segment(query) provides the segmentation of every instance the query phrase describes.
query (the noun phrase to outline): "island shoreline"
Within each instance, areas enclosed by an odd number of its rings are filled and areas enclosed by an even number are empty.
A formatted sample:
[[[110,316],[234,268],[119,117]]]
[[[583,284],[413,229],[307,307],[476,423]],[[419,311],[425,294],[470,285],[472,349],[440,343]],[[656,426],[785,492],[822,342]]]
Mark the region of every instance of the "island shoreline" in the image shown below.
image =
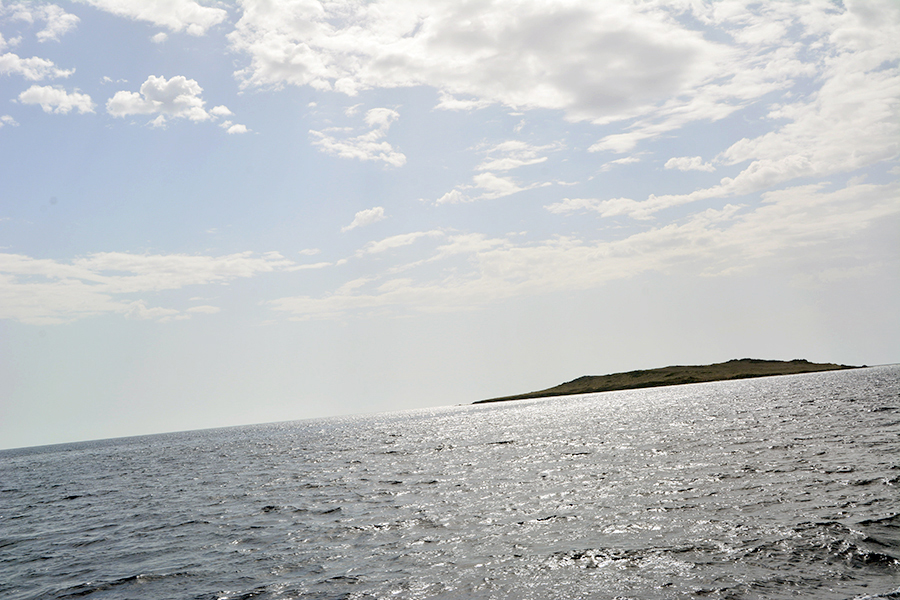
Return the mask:
[[[479,400],[472,403],[479,404],[527,399],[555,397],[591,393],[700,383],[840,370],[864,368],[865,365],[857,366],[828,363],[812,363],[804,359],[785,361],[743,358],[730,360],[726,362],[706,365],[678,365],[646,370],[640,370],[596,376],[584,376],[547,389],[521,394]]]

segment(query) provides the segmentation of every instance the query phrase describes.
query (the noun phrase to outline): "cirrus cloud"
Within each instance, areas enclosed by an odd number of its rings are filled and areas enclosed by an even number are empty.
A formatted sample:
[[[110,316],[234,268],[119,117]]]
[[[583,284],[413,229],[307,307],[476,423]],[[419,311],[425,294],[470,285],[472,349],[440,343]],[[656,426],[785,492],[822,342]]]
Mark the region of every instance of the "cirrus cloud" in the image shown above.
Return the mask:
[[[37,259],[18,254],[0,253],[0,319],[6,318],[33,324],[64,323],[87,317],[108,314],[118,314],[131,318],[165,320],[187,317],[189,313],[201,312],[212,313],[211,307],[180,310],[168,307],[148,307],[146,299],[133,297],[151,295],[162,291],[182,289],[191,286],[225,284],[233,280],[287,269],[295,264],[276,252],[259,255],[247,252],[221,256],[211,256],[176,254],[133,254],[121,252],[94,253],[67,262],[50,259]]]

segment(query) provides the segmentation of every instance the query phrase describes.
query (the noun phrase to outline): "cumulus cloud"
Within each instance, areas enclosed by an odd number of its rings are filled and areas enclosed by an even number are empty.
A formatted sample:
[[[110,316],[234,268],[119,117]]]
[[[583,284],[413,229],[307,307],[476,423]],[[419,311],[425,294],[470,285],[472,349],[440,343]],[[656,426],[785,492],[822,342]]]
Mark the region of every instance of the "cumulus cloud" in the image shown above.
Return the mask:
[[[681,171],[702,171],[711,172],[715,171],[715,167],[710,163],[704,163],[702,157],[698,156],[693,157],[674,157],[668,160],[664,166],[667,169],[677,169]]]
[[[58,86],[43,86],[33,85],[18,96],[19,103],[28,104],[39,104],[46,113],[66,114],[74,109],[82,114],[94,112],[94,104],[89,95],[74,91],[70,93]]]
[[[250,131],[245,125],[241,124],[234,124],[231,120],[226,120],[220,124],[220,127],[224,128],[228,134],[241,134],[246,133]]]
[[[38,57],[22,58],[14,53],[6,53],[0,56],[0,74],[17,74],[22,76],[31,81],[39,81],[48,78],[65,78],[74,73],[74,69],[70,70],[59,69],[52,61]]]
[[[173,308],[148,306],[148,299],[135,297],[200,285],[223,284],[233,280],[286,269],[295,264],[276,252],[257,255],[249,252],[220,256],[203,256],[178,254],[162,255],[142,255],[117,252],[94,253],[66,262],[49,259],[36,259],[24,255],[0,253],[0,317],[35,324],[63,323],[86,317],[108,314],[118,314],[129,318],[167,320],[184,317],[193,312],[212,312],[211,307],[194,308],[181,311]]]
[[[142,84],[139,92],[119,91],[107,102],[107,111],[112,115],[118,117],[139,114],[158,114],[163,117],[186,118],[195,121],[202,121],[212,118],[203,107],[205,103],[200,96],[203,90],[196,81],[182,76],[176,76],[169,79],[152,75]]]
[[[201,96],[203,90],[197,81],[181,76],[175,76],[167,80],[165,77],[151,75],[141,86],[139,92],[120,91],[107,101],[106,107],[108,113],[116,117],[123,117],[133,115],[158,115],[149,123],[156,127],[164,127],[170,119],[184,118],[196,122],[206,121],[234,114],[224,105],[217,106],[208,111],[204,108],[205,102]],[[227,121],[219,124],[230,133],[245,133],[249,131],[246,126]]]
[[[227,11],[221,8],[209,6],[204,6],[193,0],[82,0],[98,8],[116,15],[151,23],[158,26],[165,27],[174,32],[185,31],[192,35],[202,35],[210,28],[224,21],[228,15]]]
[[[12,116],[8,115],[2,115],[0,118],[0,127],[3,127],[4,125],[13,126],[17,126],[18,124]]]
[[[383,207],[375,207],[357,212],[353,221],[348,225],[342,228],[341,231],[344,232],[349,231],[358,227],[363,227],[374,223],[384,219],[385,217]]]
[[[385,108],[374,108],[367,111],[364,121],[371,129],[366,133],[351,137],[342,137],[335,134],[347,130],[310,131],[314,144],[327,154],[344,158],[356,159],[364,161],[381,161],[392,166],[399,167],[406,163],[406,157],[403,153],[395,151],[389,142],[383,141],[392,123],[399,118],[399,113],[393,110]]]
[[[339,91],[352,95],[369,88],[427,85],[440,89],[442,108],[473,108],[496,102],[516,108],[545,108],[563,110],[575,119],[604,119],[635,113],[635,107],[645,107],[695,86],[714,75],[722,49],[698,33],[679,26],[668,12],[651,5],[578,3],[554,4],[506,1],[472,4],[443,1],[382,0],[361,5],[347,1],[280,3],[245,2],[243,15],[230,37],[234,49],[250,55],[251,65],[239,73],[245,85],[279,86],[286,83]]]

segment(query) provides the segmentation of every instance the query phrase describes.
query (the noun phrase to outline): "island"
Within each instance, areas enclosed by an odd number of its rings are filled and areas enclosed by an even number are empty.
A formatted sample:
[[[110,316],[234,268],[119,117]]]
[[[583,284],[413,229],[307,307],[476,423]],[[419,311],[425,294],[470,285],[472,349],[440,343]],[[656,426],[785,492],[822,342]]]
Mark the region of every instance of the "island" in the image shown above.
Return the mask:
[[[521,394],[476,401],[474,404],[590,393],[706,382],[784,375],[836,370],[862,368],[854,366],[828,363],[812,363],[804,359],[797,359],[789,361],[766,360],[745,358],[729,360],[723,363],[695,366],[671,366],[647,370],[641,370],[598,376],[583,376],[568,382],[543,390]]]

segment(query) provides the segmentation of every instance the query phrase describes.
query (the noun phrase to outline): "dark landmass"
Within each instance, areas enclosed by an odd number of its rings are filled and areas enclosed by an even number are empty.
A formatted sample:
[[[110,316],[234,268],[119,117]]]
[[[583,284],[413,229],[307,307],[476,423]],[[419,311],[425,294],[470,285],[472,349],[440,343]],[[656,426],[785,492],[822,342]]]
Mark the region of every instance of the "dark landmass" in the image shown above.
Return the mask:
[[[825,363],[812,363],[802,359],[783,361],[752,359],[733,359],[727,362],[700,366],[672,366],[647,370],[641,370],[598,376],[583,376],[571,381],[543,390],[522,394],[477,401],[473,404],[600,392],[738,379],[860,368],[853,366]]]

